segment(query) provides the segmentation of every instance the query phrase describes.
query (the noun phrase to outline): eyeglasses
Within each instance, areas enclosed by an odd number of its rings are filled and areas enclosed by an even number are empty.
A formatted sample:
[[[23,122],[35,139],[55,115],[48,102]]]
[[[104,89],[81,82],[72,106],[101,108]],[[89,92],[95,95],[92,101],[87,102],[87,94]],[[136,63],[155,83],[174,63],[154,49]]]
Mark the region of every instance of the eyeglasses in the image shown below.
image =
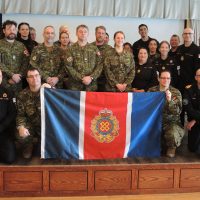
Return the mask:
[[[194,33],[182,33],[185,35],[192,35]]]
[[[200,77],[200,75],[195,75],[196,77]]]
[[[37,78],[40,77],[40,74],[37,74],[33,75],[27,76],[27,78],[35,78],[33,77]]]
[[[160,79],[166,80],[170,80],[172,78],[166,77],[160,77]]]

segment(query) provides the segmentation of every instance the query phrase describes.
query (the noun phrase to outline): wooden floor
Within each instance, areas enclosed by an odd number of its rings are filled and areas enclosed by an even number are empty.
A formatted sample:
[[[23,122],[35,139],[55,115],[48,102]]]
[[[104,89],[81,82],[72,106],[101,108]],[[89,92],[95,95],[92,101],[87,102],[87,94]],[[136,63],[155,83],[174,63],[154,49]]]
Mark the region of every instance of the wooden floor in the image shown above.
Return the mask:
[[[164,155],[158,158],[134,158],[107,160],[87,160],[83,161],[73,160],[57,160],[53,159],[43,160],[37,157],[33,157],[30,161],[20,158],[14,164],[9,166],[4,164],[0,164],[0,197],[20,197],[20,199],[50,199],[54,200],[53,195],[57,200],[72,199],[84,199],[82,200],[91,199],[134,199],[146,199],[150,200],[157,199],[178,199],[200,199],[200,194],[194,192],[200,192],[200,156],[187,150],[187,141],[185,138],[182,145],[177,151],[175,158],[168,158]],[[190,194],[171,194],[169,193],[192,193],[192,198]],[[163,196],[154,195],[163,193]],[[60,197],[66,196],[65,199]],[[148,194],[147,196],[140,194]],[[38,197],[36,198],[29,198],[31,197]]]
[[[109,196],[98,196],[90,197],[92,196],[80,197],[31,197],[23,197],[17,198],[19,197],[11,198],[13,197],[7,198],[1,198],[1,200],[199,200],[200,198],[200,193],[179,193],[177,194],[160,194],[142,195],[127,195]]]
[[[23,158],[19,156],[17,160],[13,165],[14,166],[25,166],[46,165],[96,165],[117,164],[149,164],[158,163],[162,164],[175,163],[200,163],[200,155],[198,155],[194,153],[188,151],[187,144],[187,136],[185,136],[183,141],[180,147],[178,148],[177,149],[175,158],[170,158],[166,157],[164,153],[163,153],[161,157],[155,158],[129,158],[125,159],[95,160],[63,160],[49,159],[43,160],[45,159],[41,159],[37,156],[34,156],[31,160],[27,159],[23,159]],[[5,164],[1,163],[0,166]]]

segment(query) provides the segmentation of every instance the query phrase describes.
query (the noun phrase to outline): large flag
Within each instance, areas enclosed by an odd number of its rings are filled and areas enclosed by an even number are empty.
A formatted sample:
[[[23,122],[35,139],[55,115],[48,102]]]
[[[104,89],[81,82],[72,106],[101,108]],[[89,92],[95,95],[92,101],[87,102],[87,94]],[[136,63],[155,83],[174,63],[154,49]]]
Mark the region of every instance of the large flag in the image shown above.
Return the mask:
[[[162,127],[162,111],[165,100],[165,94],[160,92],[138,93],[129,93],[85,92],[56,89],[46,89],[41,89],[42,130],[41,139],[41,158],[83,159],[107,159],[133,157],[155,157],[160,156],[160,139]]]

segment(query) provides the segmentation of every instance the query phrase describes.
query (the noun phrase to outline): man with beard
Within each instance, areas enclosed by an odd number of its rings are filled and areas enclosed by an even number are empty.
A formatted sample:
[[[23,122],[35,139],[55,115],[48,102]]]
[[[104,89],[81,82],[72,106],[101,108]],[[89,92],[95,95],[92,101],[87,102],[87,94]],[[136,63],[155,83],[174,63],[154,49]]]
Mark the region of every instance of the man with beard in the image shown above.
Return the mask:
[[[4,38],[0,40],[0,67],[4,75],[3,83],[4,83],[6,87],[10,88],[15,94],[19,92],[22,88],[22,81],[21,81],[25,71],[28,65],[29,59],[29,55],[27,50],[23,44],[22,43],[15,40],[17,31],[17,25],[15,21],[12,21],[8,20],[3,23],[3,30]]]
[[[95,32],[96,38],[96,42],[95,40],[92,44],[96,46],[99,50],[101,54],[103,62],[106,56],[112,48],[111,46],[105,43],[106,32],[106,28],[103,26],[98,26],[97,28],[96,26]],[[105,84],[106,80],[105,75],[103,70],[100,76],[97,80],[98,86],[98,91],[103,91],[101,92],[105,91]]]
[[[49,84],[53,87],[62,88],[63,86],[63,79],[64,75],[63,64],[63,56],[64,58],[63,52],[59,46],[54,45],[55,31],[54,27],[52,26],[46,26],[44,29],[43,34],[44,42],[33,49],[31,56],[30,63],[32,66],[39,69],[41,73],[43,82],[47,82]]]

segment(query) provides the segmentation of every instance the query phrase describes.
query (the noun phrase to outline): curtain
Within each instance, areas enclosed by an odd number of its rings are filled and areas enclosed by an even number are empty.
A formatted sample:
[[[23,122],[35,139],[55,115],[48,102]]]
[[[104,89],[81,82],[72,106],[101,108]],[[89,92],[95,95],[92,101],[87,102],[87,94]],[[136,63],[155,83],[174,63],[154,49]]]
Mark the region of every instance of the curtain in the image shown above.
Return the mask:
[[[199,44],[200,40],[199,41],[200,37],[200,20],[191,20],[191,27],[194,31],[194,39],[195,45],[196,43],[199,47],[200,42]]]
[[[164,14],[165,12],[164,18],[171,19],[188,19],[189,17],[189,0],[165,0],[165,9]]]
[[[58,0],[58,14],[61,15],[79,16],[83,16],[84,14],[84,1],[82,0]]]
[[[114,0],[85,0],[85,13],[84,11],[85,16],[114,16]]]
[[[200,20],[200,1],[198,0],[190,0],[190,19],[196,19]]]
[[[140,12],[139,14],[140,6],[140,0],[115,0],[115,16],[120,17],[140,17]]]
[[[200,0],[0,0],[0,11],[7,14],[12,13],[12,14],[17,13],[47,14],[51,14],[79,16],[104,16],[127,17],[132,17],[155,18],[180,19],[200,19]]]
[[[139,17],[148,18],[163,18],[164,16],[164,0],[150,0],[152,1],[146,0],[141,0],[141,16]]]
[[[57,4],[58,4],[57,0],[31,0],[31,14],[57,14]]]
[[[30,4],[31,0],[5,0],[4,5],[5,14],[6,13],[30,13]],[[1,2],[3,2],[2,0]]]

